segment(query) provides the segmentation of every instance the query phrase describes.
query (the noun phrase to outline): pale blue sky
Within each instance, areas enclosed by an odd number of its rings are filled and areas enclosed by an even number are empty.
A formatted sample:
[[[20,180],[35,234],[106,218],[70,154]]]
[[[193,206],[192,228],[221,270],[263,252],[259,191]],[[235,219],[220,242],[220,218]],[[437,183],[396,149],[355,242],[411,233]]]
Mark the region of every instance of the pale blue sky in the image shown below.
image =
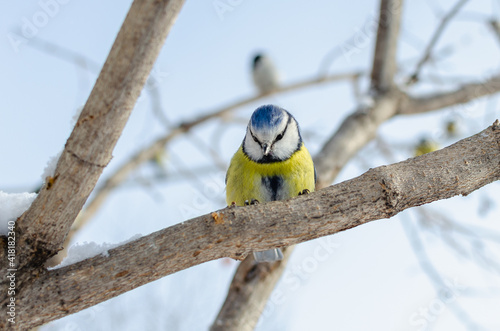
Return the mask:
[[[360,50],[348,57],[342,55],[330,65],[329,72],[345,72],[370,68],[374,37],[366,26],[376,18],[379,1],[223,1],[236,5],[221,17],[214,8],[215,1],[187,1],[163,48],[153,71],[162,100],[165,116],[174,124],[255,93],[249,73],[250,58],[257,51],[266,51],[273,59],[287,84],[316,75],[325,56],[343,45],[355,45]],[[0,5],[0,69],[3,74],[0,83],[3,106],[0,112],[0,191],[17,192],[36,188],[48,159],[62,149],[71,129],[71,119],[85,101],[118,31],[132,1],[89,1],[60,4],[31,38],[26,38],[16,51],[9,40],[15,34],[21,36],[26,20],[43,19],[42,7],[38,1],[23,2],[5,1]],[[415,224],[415,213],[408,212],[401,218],[375,222],[331,237],[335,245],[334,252],[301,279],[298,289],[283,281],[277,289],[286,293],[286,299],[264,318],[258,330],[369,330],[419,330],[408,321],[414,313],[434,302],[436,292],[418,264],[400,222]],[[54,323],[44,330],[134,330],[145,329],[200,330],[209,325],[224,297],[235,263],[215,261],[170,276],[93,308]],[[131,183],[114,193],[94,220],[77,236],[76,241],[119,242],[139,233],[147,234],[190,217],[224,207],[224,170],[202,177],[200,183],[168,182],[146,187]],[[474,0],[469,3],[445,32],[437,47],[453,46],[454,52],[423,72],[428,81],[430,74],[448,77],[446,85],[422,84],[411,91],[417,93],[449,89],[468,79],[482,80],[497,72],[500,46],[484,22],[489,18],[500,18],[500,1]],[[226,164],[243,138],[245,122],[254,108],[263,103],[275,103],[291,111],[311,138],[306,142],[313,154],[356,105],[351,86],[344,82],[273,96],[238,110],[236,116],[242,122],[224,130],[219,144],[214,146]],[[465,135],[472,135],[490,124],[500,115],[496,98],[449,110],[392,120],[382,126],[379,132],[386,141],[403,147],[395,153],[400,160],[411,156],[411,146],[423,136],[441,137],[445,120],[456,117],[461,119]],[[456,1],[406,1],[398,55],[402,80],[412,70],[439,21],[439,15]],[[151,98],[144,91],[119,142],[104,177],[140,148],[161,135],[165,130],[151,110]],[[499,289],[498,276],[472,269],[468,262],[455,257],[438,236],[423,235],[446,279],[457,279],[471,288],[481,283]],[[499,206],[484,218],[477,218],[478,206],[484,196],[499,196],[499,184],[495,183],[466,198],[456,198],[431,206],[463,222],[498,230]],[[192,138],[174,141],[168,150],[169,174],[181,168],[204,166],[213,163],[207,151],[193,146],[193,139],[199,139],[212,146],[217,121],[202,125]],[[500,320],[491,308],[499,306],[500,296],[470,300],[463,292],[457,299],[481,325],[500,328]],[[49,41],[93,61],[98,67],[86,70],[40,49],[40,41]],[[299,245],[292,259],[288,273],[310,262],[319,240]],[[447,305],[431,324],[431,330],[463,330]],[[372,144],[360,154],[372,167],[386,162]],[[358,158],[345,169],[338,180],[344,180],[360,174],[365,168]],[[152,169],[141,169],[140,174],[150,175]],[[485,246],[495,254],[496,247]]]

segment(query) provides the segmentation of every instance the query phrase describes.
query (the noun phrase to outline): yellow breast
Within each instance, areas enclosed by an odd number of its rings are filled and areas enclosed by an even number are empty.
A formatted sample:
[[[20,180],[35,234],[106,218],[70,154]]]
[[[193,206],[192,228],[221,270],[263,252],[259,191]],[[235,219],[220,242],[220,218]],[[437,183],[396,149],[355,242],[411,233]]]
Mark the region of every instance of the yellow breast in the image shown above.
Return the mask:
[[[249,200],[256,199],[262,202],[287,199],[296,196],[301,192],[306,189],[312,192],[315,188],[315,182],[314,167],[312,159],[306,147],[303,144],[300,149],[293,154],[290,158],[284,161],[271,163],[258,163],[251,160],[244,154],[241,146],[232,159],[226,177],[226,201],[228,205],[235,203],[240,206],[244,205],[245,200]],[[278,188],[277,192],[273,192],[269,187]]]

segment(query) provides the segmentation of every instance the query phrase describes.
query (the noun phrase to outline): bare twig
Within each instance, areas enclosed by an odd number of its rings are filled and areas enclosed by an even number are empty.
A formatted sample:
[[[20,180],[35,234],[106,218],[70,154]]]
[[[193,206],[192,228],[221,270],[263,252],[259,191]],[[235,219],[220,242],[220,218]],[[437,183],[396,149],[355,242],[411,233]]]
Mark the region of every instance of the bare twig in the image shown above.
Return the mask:
[[[29,316],[29,320],[22,320],[18,327],[27,328],[41,324],[86,308],[164,276],[204,262],[224,257],[242,259],[252,251],[287,246],[346,230],[376,219],[389,218],[405,209],[458,195],[465,195],[493,181],[500,179],[500,121],[480,133],[441,150],[395,164],[372,169],[363,175],[308,195],[285,201],[278,201],[253,206],[229,208],[213,212],[159,231],[109,251],[109,256],[97,256],[63,268],[43,272],[32,282],[26,283],[16,299],[19,304],[19,316]],[[456,158],[457,153],[464,157]]]
[[[36,38],[32,38],[29,43],[25,44],[34,49],[50,55],[66,62],[79,66],[84,70],[87,70],[93,73],[98,73],[101,68],[101,64],[83,55],[68,48],[48,41],[41,38],[37,36]]]
[[[459,0],[452,8],[442,19],[440,23],[434,33],[421,58],[417,64],[416,68],[414,72],[408,80],[407,85],[415,84],[418,81],[420,72],[425,63],[430,60],[433,49],[440,37],[444,31],[447,25],[458,12],[461,8],[469,0]]]
[[[493,32],[497,38],[500,43],[500,22],[496,20],[492,20],[488,22],[490,23],[489,24],[492,29]]]
[[[437,93],[429,96],[412,97],[402,102],[398,112],[400,114],[416,114],[458,105],[473,101],[485,96],[492,95],[500,92],[500,74],[497,74],[483,81],[465,84],[461,87],[453,91]]]
[[[445,289],[449,287],[445,282],[436,268],[433,264],[427,253],[423,244],[420,239],[418,231],[413,230],[411,223],[406,221],[402,222],[403,228],[417,258],[417,260],[421,268],[430,280],[434,287],[436,294],[440,294]],[[466,311],[457,301],[449,301],[447,303],[455,316],[470,330],[481,330],[483,328],[476,324]]]

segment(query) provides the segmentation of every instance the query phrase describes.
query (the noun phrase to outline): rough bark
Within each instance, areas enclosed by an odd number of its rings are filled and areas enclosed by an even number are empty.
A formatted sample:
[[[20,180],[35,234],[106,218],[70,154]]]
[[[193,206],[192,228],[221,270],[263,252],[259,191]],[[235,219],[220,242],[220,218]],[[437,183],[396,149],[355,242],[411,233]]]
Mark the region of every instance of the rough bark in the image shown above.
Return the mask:
[[[352,228],[370,221],[391,217],[405,209],[458,195],[466,195],[487,184],[500,179],[500,122],[497,123],[478,134],[438,151],[391,165],[375,168],[358,177],[292,200],[272,202],[253,206],[227,208],[210,213],[159,231],[109,251],[109,256],[100,255],[63,268],[48,271],[44,270],[20,292],[16,300],[19,304],[19,316],[30,316],[30,320],[23,320],[19,326],[23,328],[36,326],[81,310],[162,277],[198,264],[223,257],[243,259],[252,251],[292,245]]]
[[[273,263],[256,263],[254,259],[253,254],[249,254],[240,264],[228,291],[228,295],[221,309],[210,330],[213,331],[235,329],[233,330],[249,331],[253,330],[267,303],[268,298],[282,274],[286,266],[294,246],[282,248],[283,255],[283,259]]]

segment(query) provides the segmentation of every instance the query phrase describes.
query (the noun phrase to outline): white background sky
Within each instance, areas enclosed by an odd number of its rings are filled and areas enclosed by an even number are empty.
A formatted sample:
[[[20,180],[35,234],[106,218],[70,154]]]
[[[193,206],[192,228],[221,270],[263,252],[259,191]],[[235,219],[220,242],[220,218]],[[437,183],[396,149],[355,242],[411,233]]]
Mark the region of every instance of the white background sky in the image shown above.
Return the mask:
[[[429,205],[427,211],[445,214],[465,228],[464,235],[452,230],[442,235],[434,217],[428,218],[427,228],[419,220],[419,212],[409,211],[392,219],[373,222],[333,236],[299,245],[257,330],[418,330],[424,321],[431,330],[500,330],[500,297],[498,236],[490,240],[480,240],[499,231],[500,212],[495,200],[500,194],[499,183],[494,183],[467,197],[459,197]],[[153,71],[165,116],[173,125],[255,93],[249,72],[250,60],[256,51],[265,51],[273,58],[286,84],[316,75],[324,58],[347,43],[359,47],[351,56],[341,56],[328,68],[331,73],[365,70],[370,67],[375,34],[359,32],[376,18],[379,1],[221,1],[234,4],[231,11],[218,15],[212,1],[187,1],[162,50]],[[22,36],[23,27],[39,17],[43,7],[36,1],[19,2],[5,1],[0,4],[0,89],[3,102],[0,118],[1,161],[0,166],[0,190],[7,192],[33,191],[41,182],[40,177],[49,158],[61,150],[72,128],[72,117],[86,100],[132,1],[90,1],[71,1],[60,5],[40,28],[14,48],[11,39]],[[236,262],[220,259],[169,276],[99,305],[50,324],[42,330],[204,330],[211,324],[225,296]],[[158,169],[150,165],[144,167],[110,198],[94,219],[75,237],[75,242],[117,243],[138,234],[144,235],[195,216],[224,207],[224,169],[198,176],[196,181],[166,180],[146,186],[137,184],[137,179],[154,174]],[[207,146],[196,148],[200,140],[218,152],[225,166],[243,139],[245,124],[254,108],[264,103],[275,103],[291,111],[300,123],[310,151],[314,154],[356,104],[350,83],[336,83],[270,97],[236,111],[239,124],[226,124],[216,121],[201,126],[187,139],[176,140],[168,147],[166,173],[213,165]],[[471,0],[449,26],[437,46],[438,51],[452,45],[452,53],[424,71],[424,83],[410,91],[414,93],[437,92],[470,80],[481,81],[498,72],[499,44],[485,23],[490,18],[500,19],[500,0]],[[396,118],[383,125],[378,132],[396,150],[394,160],[401,160],[412,156],[411,146],[424,136],[442,139],[445,121],[458,118],[462,136],[471,135],[485,128],[500,116],[495,97],[469,105],[418,116]],[[413,68],[441,17],[456,1],[407,0],[405,4],[398,56],[401,82]],[[115,150],[113,160],[103,174],[103,179],[132,154],[164,133],[165,129],[151,109],[150,94],[143,92]],[[373,142],[341,174],[337,182],[360,174],[370,167],[391,162],[381,156]],[[408,238],[409,233],[417,233],[431,262],[448,285],[435,285],[424,271]],[[87,69],[65,60],[40,45],[45,40],[87,58]],[[431,84],[431,75],[446,77],[445,84]],[[315,253],[326,245],[331,248],[326,257]],[[478,217],[478,210],[489,201],[492,207]],[[215,130],[221,132],[219,140],[213,138]],[[450,298],[443,304],[443,290]],[[425,308],[430,308],[431,315],[422,315]],[[445,146],[453,141],[440,139]]]

